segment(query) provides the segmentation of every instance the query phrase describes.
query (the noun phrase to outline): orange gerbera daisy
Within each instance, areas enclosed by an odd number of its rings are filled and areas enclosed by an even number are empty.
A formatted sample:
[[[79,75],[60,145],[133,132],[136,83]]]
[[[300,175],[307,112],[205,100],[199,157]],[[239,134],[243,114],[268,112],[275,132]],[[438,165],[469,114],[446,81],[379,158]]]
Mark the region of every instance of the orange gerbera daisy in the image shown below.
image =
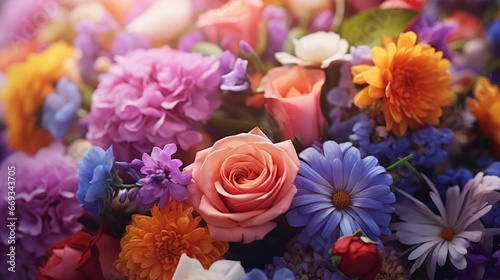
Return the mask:
[[[416,44],[417,35],[413,32],[400,33],[397,42],[388,42],[385,47],[373,47],[371,54],[375,66],[362,65],[352,66],[353,82],[359,84],[369,84],[354,97],[354,104],[360,107],[366,107],[381,99],[382,109],[387,129],[392,131],[397,136],[401,136],[407,131],[408,127],[413,130],[425,124],[437,125],[442,114],[441,107],[449,105],[452,100],[452,92],[448,86],[452,78],[448,71],[450,63],[447,59],[443,59],[443,53],[425,44]]]
[[[482,77],[477,80],[474,89],[474,95],[476,99],[468,98],[467,103],[469,108],[478,121],[479,127],[483,134],[488,138],[492,140],[495,144],[500,145],[500,115],[497,113],[500,112],[500,91],[498,86],[491,84],[487,78]]]
[[[7,127],[7,142],[10,148],[14,150],[21,150],[30,154],[34,154],[41,148],[46,146],[52,142],[53,138],[49,132],[40,126],[41,110],[46,97],[54,90],[54,85],[65,73],[65,60],[73,56],[74,52],[72,47],[62,42],[58,42],[53,44],[41,54],[30,54],[25,62],[12,65],[6,72],[6,86],[0,95],[5,105],[5,120]]]
[[[171,279],[182,254],[186,253],[189,257],[199,260],[207,270],[212,263],[221,258],[223,254],[227,252],[229,246],[227,242],[216,241],[211,238],[207,227],[200,227],[201,216],[193,217],[193,208],[185,204],[172,201],[161,210],[156,205],[151,209],[152,217],[138,214],[133,215],[131,224],[127,226],[125,234],[121,240],[121,250],[118,259],[114,264],[117,272],[132,279]]]

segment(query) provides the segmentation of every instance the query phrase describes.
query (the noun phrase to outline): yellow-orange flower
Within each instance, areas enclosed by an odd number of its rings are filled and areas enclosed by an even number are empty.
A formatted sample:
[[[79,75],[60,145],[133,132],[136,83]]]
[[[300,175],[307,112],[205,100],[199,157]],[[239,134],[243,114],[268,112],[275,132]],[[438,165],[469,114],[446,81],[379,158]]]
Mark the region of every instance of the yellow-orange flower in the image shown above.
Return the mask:
[[[5,106],[5,120],[7,127],[7,142],[10,148],[14,150],[21,150],[30,154],[35,154],[37,150],[48,145],[52,142],[53,138],[49,132],[40,126],[41,111],[45,98],[53,91],[55,83],[65,74],[65,60],[73,56],[74,52],[72,47],[62,42],[52,44],[47,50],[42,53],[29,55],[25,62],[12,65],[6,72],[6,86],[0,94]]]
[[[161,210],[156,205],[151,209],[152,217],[138,214],[133,215],[131,224],[127,226],[125,234],[121,240],[121,251],[117,260],[114,265],[119,273],[132,279],[171,279],[182,254],[186,253],[189,257],[199,260],[207,270],[212,263],[220,259],[227,251],[229,246],[227,242],[216,241],[211,238],[207,227],[200,227],[201,216],[193,217],[193,208],[185,204],[172,201]]]
[[[366,107],[379,100],[382,102],[382,109],[387,129],[392,131],[395,135],[400,136],[406,132],[408,127],[413,130],[425,124],[437,125],[442,114],[442,107],[447,106],[452,100],[452,92],[448,84],[452,78],[448,71],[450,63],[447,59],[443,59],[443,53],[425,44],[416,44],[417,35],[413,32],[400,33],[397,42],[388,42],[384,48],[375,46],[371,51],[374,66],[364,65],[352,66],[353,83],[362,84],[369,84],[354,97],[354,104],[360,107]]]
[[[482,77],[477,80],[474,89],[474,95],[476,99],[469,98],[467,101],[468,106],[470,110],[476,118],[480,129],[485,136],[493,141],[495,144],[500,145],[500,90],[498,86],[490,84],[489,79]]]

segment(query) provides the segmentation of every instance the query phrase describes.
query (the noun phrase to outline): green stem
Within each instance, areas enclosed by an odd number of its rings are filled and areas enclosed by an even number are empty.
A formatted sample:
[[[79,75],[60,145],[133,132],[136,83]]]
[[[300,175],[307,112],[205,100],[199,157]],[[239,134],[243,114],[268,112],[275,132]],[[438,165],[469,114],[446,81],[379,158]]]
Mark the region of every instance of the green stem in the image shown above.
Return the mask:
[[[393,164],[386,168],[386,171],[389,171],[393,169],[403,163],[404,165],[404,163],[409,161],[413,156],[413,154],[411,154],[403,158],[399,158],[399,160]]]
[[[345,11],[345,0],[335,0],[335,12],[333,21],[331,29],[333,32],[338,33],[339,28],[343,20]]]
[[[420,181],[425,185],[427,186],[427,182],[420,172],[412,165],[407,161],[404,161],[403,164],[411,171],[416,175],[419,180]]]
[[[114,186],[121,189],[129,189],[137,187],[141,187],[143,185],[141,184],[136,183],[134,184],[115,184]]]

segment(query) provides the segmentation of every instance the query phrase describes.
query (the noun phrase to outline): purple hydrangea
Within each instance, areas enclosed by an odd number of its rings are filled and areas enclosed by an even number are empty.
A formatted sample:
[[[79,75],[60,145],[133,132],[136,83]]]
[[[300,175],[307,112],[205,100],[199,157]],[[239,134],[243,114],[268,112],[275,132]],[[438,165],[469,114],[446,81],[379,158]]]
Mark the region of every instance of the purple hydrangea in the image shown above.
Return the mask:
[[[13,204],[8,203],[9,192],[15,191],[15,209],[9,218],[17,218],[15,231],[16,261],[16,270],[34,271],[48,249],[54,244],[68,238],[76,232],[82,229],[82,225],[77,221],[84,213],[75,197],[78,185],[77,164],[73,158],[65,154],[65,147],[61,143],[55,142],[49,146],[39,150],[33,157],[22,152],[14,152],[1,163],[0,168],[1,172],[0,189],[0,217],[3,221],[7,221],[8,206]],[[9,228],[4,225],[0,229],[1,237],[9,236]],[[8,248],[8,238],[1,238],[2,248]],[[14,188],[8,182],[8,177],[13,178],[10,182],[15,182]],[[34,277],[22,277],[22,279],[34,279]],[[6,271],[5,262],[3,268],[2,274]]]
[[[74,124],[77,111],[79,109],[82,100],[77,87],[67,79],[63,77],[58,82],[56,86],[55,91],[48,96],[46,98],[43,105],[41,123],[42,127],[48,130],[55,139],[59,140],[64,137]]]
[[[166,144],[163,150],[155,146],[150,155],[143,153],[142,160],[143,167],[139,170],[147,177],[137,180],[142,186],[134,195],[138,206],[142,208],[149,209],[156,204],[161,208],[165,207],[170,200],[183,201],[188,198],[189,194],[186,186],[190,182],[192,177],[190,173],[179,171],[182,165],[182,161],[178,159],[172,159],[172,155],[178,150],[175,144]]]
[[[394,208],[389,205],[395,202],[395,196],[390,189],[392,178],[373,156],[361,157],[360,151],[349,142],[338,144],[333,141],[327,141],[320,147],[310,147],[300,153],[301,163],[298,175],[294,183],[298,189],[286,217],[290,225],[296,227],[305,227],[299,235],[299,241],[310,244],[312,248],[327,255],[333,243],[341,236],[352,234],[360,229],[372,240],[380,242],[380,234],[391,235],[388,225]]]
[[[112,195],[112,190],[111,185],[113,178],[112,172],[114,160],[113,152],[111,147],[106,151],[97,146],[93,146],[81,160],[78,166],[78,188],[76,196],[82,207],[93,215],[98,216],[103,212]]]
[[[112,66],[107,73],[100,76],[100,83],[92,97],[92,105],[90,113],[87,137],[90,141],[99,146],[106,147],[113,145],[115,155],[118,160],[127,161],[140,157],[144,151],[148,151],[157,146],[161,147],[169,143],[176,143],[185,151],[202,140],[202,135],[197,131],[196,126],[201,123],[205,123],[221,103],[221,94],[219,88],[221,81],[221,75],[218,71],[220,63],[216,57],[204,57],[200,54],[177,51],[166,46],[158,49],[136,50],[124,56],[116,58],[117,63]]]

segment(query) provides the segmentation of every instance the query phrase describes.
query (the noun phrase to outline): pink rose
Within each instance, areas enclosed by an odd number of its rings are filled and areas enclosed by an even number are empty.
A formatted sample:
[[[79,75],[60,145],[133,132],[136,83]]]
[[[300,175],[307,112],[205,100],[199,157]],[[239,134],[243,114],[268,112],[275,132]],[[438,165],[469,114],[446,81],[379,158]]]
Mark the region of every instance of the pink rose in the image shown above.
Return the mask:
[[[386,0],[386,1],[382,3],[379,7],[383,9],[395,9],[393,8],[400,9],[408,9],[421,11],[424,5],[424,4],[423,0]]]
[[[281,128],[284,139],[292,139],[295,135],[305,146],[309,146],[316,140],[320,140],[325,121],[320,106],[320,97],[321,89],[325,81],[325,76],[323,71],[315,69],[308,69],[297,66],[292,67],[279,67],[271,69],[262,79],[258,91],[264,91],[264,95],[268,111]]]
[[[263,4],[261,0],[232,0],[218,8],[210,10],[200,15],[196,25],[201,28],[209,40],[215,43],[220,43],[224,49],[230,49],[236,54],[239,48],[239,42],[242,40],[246,41],[252,48],[256,49],[257,45],[258,28],[261,11]]]
[[[184,169],[192,173],[193,178],[188,187],[191,204],[207,223],[211,235],[214,239],[222,241],[251,243],[250,242],[261,239],[277,225],[272,220],[287,211],[297,190],[293,183],[299,168],[299,160],[291,141],[286,141],[274,144],[266,137],[260,129],[256,128],[249,132],[226,137],[218,141],[211,147],[197,153],[194,163]]]

